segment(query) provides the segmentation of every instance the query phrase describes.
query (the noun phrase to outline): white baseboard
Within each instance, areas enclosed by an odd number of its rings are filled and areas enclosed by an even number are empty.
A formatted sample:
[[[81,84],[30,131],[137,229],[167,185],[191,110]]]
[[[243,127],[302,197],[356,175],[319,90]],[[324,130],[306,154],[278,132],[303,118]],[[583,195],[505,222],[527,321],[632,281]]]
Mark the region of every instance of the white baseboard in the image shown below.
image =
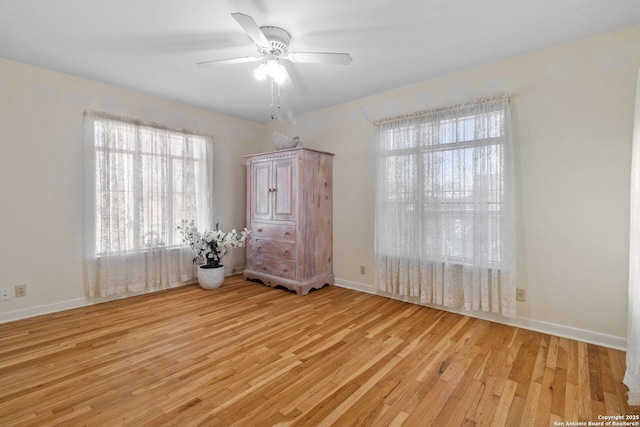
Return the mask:
[[[12,311],[5,313],[0,313],[0,323],[5,323],[37,316],[86,306],[90,304],[86,298],[78,298],[70,300],[58,302],[51,304],[36,306]]]
[[[626,338],[564,325],[541,321],[523,317],[518,317],[511,319],[492,313],[476,312],[471,312],[458,309],[447,308],[435,305],[425,304],[419,304],[429,307],[494,322],[534,331],[602,346],[622,351],[626,351],[627,347],[627,342]],[[334,283],[336,286],[386,297],[382,295],[371,285],[335,278]],[[417,303],[408,299],[396,298],[396,299],[411,303]]]
[[[333,283],[337,286],[349,289],[363,292],[371,294],[377,295],[377,292],[374,286],[362,283],[344,280],[344,279],[335,278]]]

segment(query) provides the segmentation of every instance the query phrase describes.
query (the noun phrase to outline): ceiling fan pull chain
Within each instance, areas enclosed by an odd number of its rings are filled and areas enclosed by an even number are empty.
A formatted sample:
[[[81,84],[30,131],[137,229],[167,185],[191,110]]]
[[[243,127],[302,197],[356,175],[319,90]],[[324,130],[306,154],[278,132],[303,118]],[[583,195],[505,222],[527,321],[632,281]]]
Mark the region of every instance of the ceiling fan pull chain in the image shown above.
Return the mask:
[[[277,84],[277,89],[278,101],[278,105],[277,107],[279,111],[281,107],[281,89],[280,84]]]
[[[271,78],[271,120],[275,119],[274,118],[274,94],[273,90],[274,80],[275,79]]]

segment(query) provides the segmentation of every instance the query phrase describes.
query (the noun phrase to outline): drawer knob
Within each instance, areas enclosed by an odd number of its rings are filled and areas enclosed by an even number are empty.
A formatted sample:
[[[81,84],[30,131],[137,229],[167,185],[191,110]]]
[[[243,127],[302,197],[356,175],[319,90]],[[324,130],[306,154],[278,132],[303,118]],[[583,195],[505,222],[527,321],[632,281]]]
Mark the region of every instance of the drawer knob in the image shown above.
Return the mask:
[[[289,234],[290,236],[290,232],[286,231],[283,233],[288,236]]]
[[[257,231],[257,232],[261,232],[264,230],[262,228],[258,228]]]

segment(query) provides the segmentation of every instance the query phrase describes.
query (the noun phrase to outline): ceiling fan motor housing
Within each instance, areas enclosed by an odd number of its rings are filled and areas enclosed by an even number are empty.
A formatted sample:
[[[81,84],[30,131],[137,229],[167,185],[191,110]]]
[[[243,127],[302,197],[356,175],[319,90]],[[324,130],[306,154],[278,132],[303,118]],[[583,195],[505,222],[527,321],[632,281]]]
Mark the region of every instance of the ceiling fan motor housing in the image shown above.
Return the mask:
[[[268,53],[273,54],[278,56],[282,55],[286,55],[288,52],[291,37],[289,33],[281,28],[272,26],[264,26],[259,28],[270,43],[271,48],[268,52],[266,49],[261,49],[261,53]]]

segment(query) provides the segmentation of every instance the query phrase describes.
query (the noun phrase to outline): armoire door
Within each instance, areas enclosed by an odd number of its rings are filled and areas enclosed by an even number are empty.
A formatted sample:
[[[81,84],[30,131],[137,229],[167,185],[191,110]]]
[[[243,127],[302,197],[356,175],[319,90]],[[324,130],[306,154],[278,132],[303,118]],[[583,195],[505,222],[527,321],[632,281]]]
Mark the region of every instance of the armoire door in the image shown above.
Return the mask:
[[[287,159],[273,160],[273,204],[272,219],[282,221],[296,221],[296,211],[297,173],[297,168],[298,160],[289,158]]]
[[[272,175],[272,161],[261,161],[255,162],[252,170],[251,183],[251,192],[253,195],[251,202],[252,220],[271,220],[272,218]]]

